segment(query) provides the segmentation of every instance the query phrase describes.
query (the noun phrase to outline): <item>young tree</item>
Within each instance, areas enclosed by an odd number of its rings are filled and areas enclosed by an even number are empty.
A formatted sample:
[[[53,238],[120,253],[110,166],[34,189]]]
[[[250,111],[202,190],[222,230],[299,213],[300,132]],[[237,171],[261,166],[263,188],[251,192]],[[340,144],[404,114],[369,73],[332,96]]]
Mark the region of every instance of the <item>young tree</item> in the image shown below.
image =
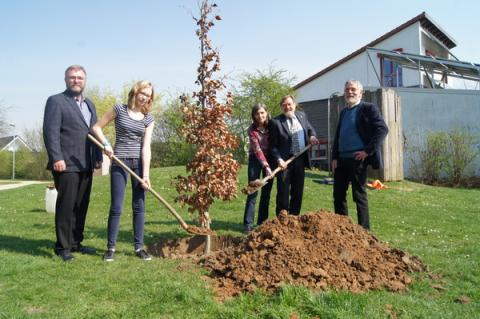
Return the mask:
[[[185,165],[192,157],[194,153],[194,149],[193,145],[187,143],[182,137],[181,129],[182,125],[182,117],[178,115],[183,113],[183,104],[177,96],[166,101],[165,107],[153,112],[153,115],[155,119],[155,126],[152,141],[152,166],[162,166]]]
[[[220,70],[220,56],[217,50],[213,48],[207,32],[214,26],[214,22],[222,19],[213,13],[217,5],[204,0],[200,4],[200,18],[193,17],[198,27],[196,34],[200,42],[200,51],[201,57],[198,69],[196,84],[200,86],[199,91],[193,92],[192,99],[183,96],[181,100],[183,107],[183,124],[181,130],[187,142],[195,146],[196,152],[193,158],[186,166],[188,177],[178,176],[176,182],[176,189],[179,194],[176,199],[180,203],[189,205],[189,212],[198,212],[202,227],[209,228],[211,222],[208,211],[215,198],[229,200],[236,196],[237,186],[237,175],[239,168],[238,162],[234,160],[230,150],[239,146],[236,138],[229,132],[226,117],[232,116],[233,97],[231,93],[227,92],[224,104],[219,101],[217,93],[226,88],[223,79],[214,77],[215,73]],[[207,240],[206,252],[209,249]]]

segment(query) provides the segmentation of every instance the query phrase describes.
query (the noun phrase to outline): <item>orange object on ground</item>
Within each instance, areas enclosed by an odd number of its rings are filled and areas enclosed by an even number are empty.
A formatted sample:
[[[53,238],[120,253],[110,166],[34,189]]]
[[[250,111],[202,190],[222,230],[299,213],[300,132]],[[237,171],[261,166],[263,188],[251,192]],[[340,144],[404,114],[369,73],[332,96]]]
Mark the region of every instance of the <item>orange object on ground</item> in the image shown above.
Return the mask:
[[[376,180],[371,183],[367,183],[367,186],[371,188],[378,189],[386,189],[389,187],[385,185],[378,179]]]

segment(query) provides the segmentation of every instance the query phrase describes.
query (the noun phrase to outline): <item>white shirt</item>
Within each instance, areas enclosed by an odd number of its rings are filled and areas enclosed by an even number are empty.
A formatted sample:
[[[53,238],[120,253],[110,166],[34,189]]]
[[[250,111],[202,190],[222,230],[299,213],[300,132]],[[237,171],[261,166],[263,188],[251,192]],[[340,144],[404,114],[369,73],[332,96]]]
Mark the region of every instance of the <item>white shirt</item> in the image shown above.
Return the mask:
[[[287,124],[291,133],[294,134],[296,133],[298,137],[300,151],[301,150],[307,145],[305,145],[304,130],[300,123],[294,114],[290,119],[288,117],[287,120]]]

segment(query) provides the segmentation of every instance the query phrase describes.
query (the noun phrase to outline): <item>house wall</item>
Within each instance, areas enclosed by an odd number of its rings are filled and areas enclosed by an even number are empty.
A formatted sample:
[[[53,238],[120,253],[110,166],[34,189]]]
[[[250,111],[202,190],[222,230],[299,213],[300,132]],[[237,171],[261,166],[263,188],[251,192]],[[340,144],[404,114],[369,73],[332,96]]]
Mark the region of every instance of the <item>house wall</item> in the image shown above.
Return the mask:
[[[344,83],[349,79],[359,79],[365,87],[379,87],[380,85],[377,75],[381,77],[380,70],[380,59],[374,54],[369,54],[374,64],[373,67],[366,52],[363,52],[319,77],[297,89],[297,101],[303,102],[326,99],[334,92],[343,92]],[[402,48],[404,52],[420,54],[420,24],[417,22],[376,45],[375,48],[390,50]],[[403,69],[403,81],[405,86],[418,85],[419,81],[418,71],[413,70],[409,70]]]
[[[297,96],[297,102],[303,102],[326,99],[334,92],[343,92],[344,84],[346,80],[353,78],[360,80],[362,82],[368,82],[368,76],[375,77],[373,71],[367,73],[367,54],[364,52],[323,75],[308,83],[296,90]]]
[[[461,90],[424,89],[404,88],[395,88],[396,93],[400,96],[402,109],[402,117],[403,135],[406,148],[406,152],[404,158],[404,172],[406,177],[412,177],[412,168],[411,162],[414,156],[409,151],[410,147],[421,145],[429,133],[442,131],[448,132],[454,129],[463,129],[469,132],[477,138],[477,143],[480,143],[480,126],[478,124],[478,119],[480,119],[480,91]],[[480,156],[475,161],[473,168],[477,176],[480,175]],[[480,144],[475,145],[480,152]]]

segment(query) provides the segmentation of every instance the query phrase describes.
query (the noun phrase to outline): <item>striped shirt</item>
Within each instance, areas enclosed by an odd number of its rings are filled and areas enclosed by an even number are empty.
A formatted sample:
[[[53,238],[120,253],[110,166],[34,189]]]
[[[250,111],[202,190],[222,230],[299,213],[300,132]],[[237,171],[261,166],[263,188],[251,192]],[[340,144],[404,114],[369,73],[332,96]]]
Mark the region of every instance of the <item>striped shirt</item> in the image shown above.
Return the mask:
[[[127,111],[128,106],[124,104],[116,104],[113,108],[116,114],[115,123],[116,137],[115,141],[114,154],[120,158],[141,158],[141,150],[146,127],[150,125],[154,120],[150,114],[146,114],[142,120],[135,120],[130,117]]]

